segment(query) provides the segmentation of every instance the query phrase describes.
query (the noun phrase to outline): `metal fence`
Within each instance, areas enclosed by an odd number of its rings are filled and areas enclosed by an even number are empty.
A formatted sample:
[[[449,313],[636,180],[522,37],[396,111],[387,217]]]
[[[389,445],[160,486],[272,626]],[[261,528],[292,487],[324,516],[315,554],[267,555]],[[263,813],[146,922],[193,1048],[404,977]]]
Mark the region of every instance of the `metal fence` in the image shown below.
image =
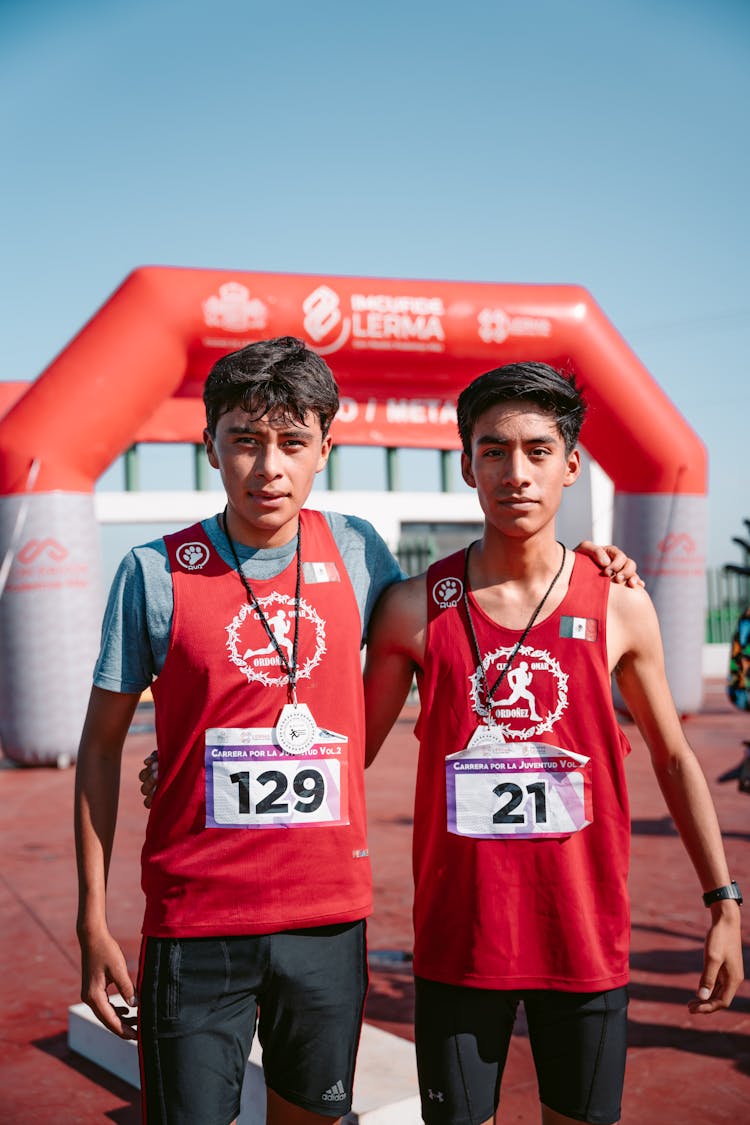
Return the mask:
[[[410,577],[416,576],[426,570],[438,556],[436,541],[430,536],[422,538],[405,537],[401,539],[396,550],[396,557],[403,571]]]
[[[737,573],[727,572],[722,568],[712,568],[707,571],[707,606],[705,639],[706,643],[730,643],[739,616],[750,602],[750,577]]]

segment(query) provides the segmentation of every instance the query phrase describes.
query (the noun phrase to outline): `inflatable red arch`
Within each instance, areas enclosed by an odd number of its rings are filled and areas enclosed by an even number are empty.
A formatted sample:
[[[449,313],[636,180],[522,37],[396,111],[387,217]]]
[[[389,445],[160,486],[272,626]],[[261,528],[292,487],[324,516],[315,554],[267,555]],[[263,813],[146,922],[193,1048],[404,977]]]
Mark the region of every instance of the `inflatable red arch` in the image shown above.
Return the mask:
[[[219,356],[257,339],[286,334],[298,335],[329,360],[342,391],[342,406],[333,431],[337,443],[458,448],[454,407],[458,391],[476,374],[506,362],[534,358],[576,372],[591,407],[581,441],[615,483],[615,540],[637,559],[660,612],[672,691],[681,711],[697,710],[701,700],[700,652],[703,634],[707,464],[704,447],[585,289],[576,286],[469,283],[146,267],[135,270],[0,421],[0,548],[5,586],[0,603],[0,737],[7,754],[25,762],[46,762],[74,756],[98,637],[100,605],[98,547],[92,497],[95,480],[136,440],[199,441],[204,422],[200,394],[207,371]]]

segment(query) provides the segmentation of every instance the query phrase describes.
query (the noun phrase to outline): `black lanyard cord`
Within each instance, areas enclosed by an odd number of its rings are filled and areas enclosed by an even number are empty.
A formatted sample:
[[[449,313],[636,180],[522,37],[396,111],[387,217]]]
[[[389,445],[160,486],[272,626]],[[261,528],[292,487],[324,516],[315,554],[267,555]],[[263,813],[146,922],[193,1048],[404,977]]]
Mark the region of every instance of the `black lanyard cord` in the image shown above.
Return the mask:
[[[513,648],[505,664],[491,688],[489,686],[471,612],[469,598],[469,554],[473,543],[466,548],[465,554],[463,599],[473,647],[480,674],[488,711],[488,715],[492,718],[492,705],[494,694],[503,682],[516,656],[563,571],[567,553],[564,544],[560,543],[563,552],[560,566],[543,596],[533,612],[519,639]]]
[[[245,590],[248,602],[256,612],[263,627],[279,658],[280,663],[288,678],[290,699],[296,700],[296,684],[298,664],[299,612],[301,585],[301,519],[298,524],[296,555],[297,561],[292,661],[291,666],[282,650],[265,614],[261,608],[255,595],[244,573],[233,541],[228,531],[227,516],[227,506],[221,516],[222,528],[230,547],[237,571]]]

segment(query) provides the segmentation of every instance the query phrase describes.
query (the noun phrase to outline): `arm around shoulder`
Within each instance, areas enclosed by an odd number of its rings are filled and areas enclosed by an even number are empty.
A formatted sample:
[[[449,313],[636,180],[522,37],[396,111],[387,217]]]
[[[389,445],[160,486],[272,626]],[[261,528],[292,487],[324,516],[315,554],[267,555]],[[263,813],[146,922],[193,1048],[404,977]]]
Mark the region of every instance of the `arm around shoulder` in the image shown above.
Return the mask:
[[[366,720],[366,765],[370,765],[400,713],[408,694],[416,668],[422,664],[426,623],[425,579],[421,576],[390,586],[378,601],[370,623],[364,677]]]

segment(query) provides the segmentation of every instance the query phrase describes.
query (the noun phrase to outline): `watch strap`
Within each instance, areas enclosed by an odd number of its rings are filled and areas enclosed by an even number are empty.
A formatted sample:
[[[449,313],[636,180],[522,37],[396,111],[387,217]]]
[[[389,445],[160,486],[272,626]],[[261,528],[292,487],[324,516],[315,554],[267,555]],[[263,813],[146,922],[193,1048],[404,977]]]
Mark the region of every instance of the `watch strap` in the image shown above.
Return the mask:
[[[736,881],[732,880],[732,882],[728,885],[721,886],[703,894],[703,899],[704,903],[707,907],[716,902],[724,900],[736,900],[740,906],[743,902],[743,898]]]

